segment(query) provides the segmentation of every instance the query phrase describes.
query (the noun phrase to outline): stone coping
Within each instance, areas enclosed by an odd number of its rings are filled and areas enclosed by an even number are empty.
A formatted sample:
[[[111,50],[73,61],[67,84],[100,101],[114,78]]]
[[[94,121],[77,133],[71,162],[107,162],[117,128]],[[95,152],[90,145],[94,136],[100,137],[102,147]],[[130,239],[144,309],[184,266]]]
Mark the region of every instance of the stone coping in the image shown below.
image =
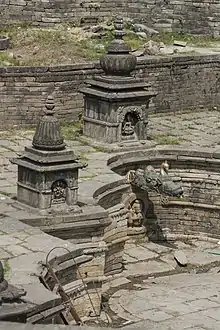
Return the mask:
[[[107,193],[127,186],[124,176],[120,169],[124,166],[130,167],[134,164],[140,164],[148,160],[161,162],[165,159],[172,161],[190,162],[192,163],[197,162],[206,164],[211,163],[218,165],[220,164],[220,149],[212,148],[202,148],[189,150],[182,147],[172,146],[159,146],[149,149],[136,150],[120,153],[116,153],[111,157],[106,157],[107,163],[105,170],[103,169],[104,174],[98,175],[94,178],[92,182],[90,180],[79,184],[79,199],[90,204],[97,204],[100,198]]]
[[[150,149],[144,149],[140,151],[132,151],[124,153],[119,153],[109,158],[107,163],[110,169],[117,172],[117,168],[118,168],[124,165],[132,165],[133,163],[137,164],[149,160],[164,160],[164,156],[168,160],[174,160],[196,162],[196,161],[205,162],[205,163],[210,162],[218,164],[220,163],[220,149],[208,148],[190,149],[183,149],[182,147],[170,146],[160,146]]]
[[[67,75],[70,74],[82,74],[87,73],[92,70],[93,74],[102,72],[99,61],[92,61],[90,62],[80,63],[64,65],[50,66],[16,66],[0,67],[0,76],[10,75],[15,76],[35,76],[47,74],[52,74],[54,75],[62,73]],[[220,62],[220,54],[209,54],[211,55],[203,54],[205,55],[197,54],[185,55],[173,54],[175,55],[151,56],[143,56],[137,58],[137,69],[140,69],[144,66],[161,65],[162,66],[166,65],[170,66],[174,66],[179,64],[183,64],[192,65],[199,60],[201,64],[213,62]]]

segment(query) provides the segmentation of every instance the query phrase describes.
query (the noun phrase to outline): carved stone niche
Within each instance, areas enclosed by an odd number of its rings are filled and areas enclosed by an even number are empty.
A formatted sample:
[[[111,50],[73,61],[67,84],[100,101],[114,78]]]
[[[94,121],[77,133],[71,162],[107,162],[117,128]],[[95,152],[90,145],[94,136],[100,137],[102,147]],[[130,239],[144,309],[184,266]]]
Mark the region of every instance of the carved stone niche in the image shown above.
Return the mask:
[[[148,121],[147,120],[146,105],[138,105],[136,106],[127,106],[119,107],[118,112],[118,121],[120,125],[119,140],[143,140],[147,138],[147,125]]]
[[[149,203],[148,202],[148,197],[146,193],[131,193],[124,199],[123,203],[128,212],[128,219],[127,224],[128,228],[145,228],[146,215],[148,208]]]
[[[51,191],[52,193],[51,204],[58,204],[65,203],[67,198],[68,191],[68,187],[66,181],[62,180],[57,180],[52,184]]]

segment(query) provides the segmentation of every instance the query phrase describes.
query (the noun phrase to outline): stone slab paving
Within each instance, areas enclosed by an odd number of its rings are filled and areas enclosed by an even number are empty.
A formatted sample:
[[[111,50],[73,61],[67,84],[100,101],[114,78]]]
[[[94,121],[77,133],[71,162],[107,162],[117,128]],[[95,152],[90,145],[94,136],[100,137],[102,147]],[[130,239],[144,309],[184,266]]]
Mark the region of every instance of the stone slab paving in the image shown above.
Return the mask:
[[[219,279],[220,265],[220,256],[216,255],[211,255],[206,252],[207,249],[219,250],[219,244],[211,242],[193,240],[188,242],[177,241],[171,245],[167,246],[150,242],[144,242],[137,244],[127,243],[124,256],[125,264],[125,269],[121,278],[106,284],[104,288],[109,296],[109,307],[112,314],[112,320],[126,329],[168,329],[219,329],[220,323],[220,283]],[[187,257],[188,267],[180,267],[174,259],[174,253],[179,250],[183,252]],[[199,273],[205,265],[207,273]],[[124,326],[130,322],[133,326]],[[212,268],[213,264],[218,266]]]
[[[203,111],[194,113],[193,114],[189,112],[184,114],[166,115],[158,117],[150,116],[149,121],[150,129],[149,129],[151,137],[156,139],[159,144],[177,144],[185,146],[190,146],[195,148],[202,147],[211,147],[215,148],[219,146],[220,140],[219,134],[220,120],[220,112],[216,110],[207,112]]]
[[[110,307],[117,312],[118,317],[124,318],[126,324],[129,321],[137,323],[130,326],[125,327],[125,329],[165,329],[169,330],[180,329],[219,329],[220,323],[220,288],[219,275],[202,274],[196,275],[182,274],[181,274],[146,280],[141,290],[120,290],[115,293],[110,300]]]

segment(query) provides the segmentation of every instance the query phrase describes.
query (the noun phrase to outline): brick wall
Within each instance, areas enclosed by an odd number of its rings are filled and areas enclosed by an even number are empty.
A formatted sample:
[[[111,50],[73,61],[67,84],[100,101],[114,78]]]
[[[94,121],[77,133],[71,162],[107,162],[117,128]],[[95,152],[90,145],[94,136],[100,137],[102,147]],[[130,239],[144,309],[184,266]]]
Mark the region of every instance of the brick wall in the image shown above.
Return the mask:
[[[42,112],[47,95],[54,91],[57,108],[57,113],[61,119],[72,120],[77,120],[78,116],[82,111],[83,107],[83,99],[78,90],[85,80],[95,74],[102,73],[97,62],[92,63],[54,67],[16,67],[0,68],[0,129],[13,126],[35,125]],[[152,88],[157,94],[151,105],[151,110],[157,113],[164,112],[172,112],[186,110],[196,110],[202,108],[211,108],[220,104],[219,71],[220,55],[212,55],[210,56],[187,56],[157,57],[147,57],[139,59],[137,68],[136,75],[141,77],[151,84]]]
[[[125,1],[119,0],[115,1],[105,0],[47,0],[0,0],[0,22],[4,24],[16,21],[27,21],[32,22],[37,26],[52,26],[56,24],[68,22],[79,22],[83,19],[86,19],[92,23],[97,18],[101,20],[107,18],[113,14],[120,12],[129,17],[134,18],[138,21],[146,22],[150,27],[161,28],[169,30],[179,30],[190,33],[202,34],[219,35],[220,17],[220,6],[218,0],[156,0],[152,1],[148,0],[141,0]]]

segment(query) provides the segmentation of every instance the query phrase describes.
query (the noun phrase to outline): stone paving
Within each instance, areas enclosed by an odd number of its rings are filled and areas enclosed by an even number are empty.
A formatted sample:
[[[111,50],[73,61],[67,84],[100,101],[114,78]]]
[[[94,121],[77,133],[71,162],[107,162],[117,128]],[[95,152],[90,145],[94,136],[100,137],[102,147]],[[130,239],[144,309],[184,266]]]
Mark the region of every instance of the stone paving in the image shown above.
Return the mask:
[[[201,274],[197,275],[183,274],[179,274],[155,279],[146,280],[140,290],[120,290],[115,293],[111,299],[111,303],[117,312],[118,316],[136,323],[135,326],[124,327],[130,329],[136,328],[145,329],[167,329],[171,330],[182,329],[200,330],[209,329],[219,329],[220,325],[220,296],[219,292],[220,288],[219,278],[219,274]]]
[[[220,260],[219,256],[209,255],[203,251],[211,246],[199,245],[193,248],[178,246],[182,251],[186,249],[189,262],[195,266],[190,269],[191,273],[186,273],[153,279],[149,279],[152,275],[175,274],[177,265],[168,247],[154,246],[151,250],[149,242],[147,247],[144,243],[140,246],[128,245],[124,256],[125,262],[125,270],[122,279],[118,279],[119,283],[123,282],[125,286],[133,281],[137,281],[136,287],[121,289],[121,285],[115,287],[115,291],[110,300],[110,309],[118,309],[118,315],[122,313],[121,317],[123,322],[137,321],[135,328],[164,329],[219,329],[220,323],[220,299],[218,294],[219,286],[218,281],[220,268],[214,264]],[[36,228],[32,228],[16,220],[18,213],[14,211],[9,198],[16,195],[16,185],[17,167],[9,163],[9,159],[23,151],[24,147],[31,143],[34,131],[20,130],[0,133],[0,231],[0,258],[5,261],[8,270],[7,276],[12,284],[23,284],[38,283],[33,273],[37,272],[36,266],[37,262],[45,258],[45,251],[53,246],[69,244],[69,248],[74,247],[70,243],[48,236]],[[219,149],[219,142],[220,112],[216,109],[209,112],[208,118],[205,111],[192,114],[188,113],[174,116],[170,115],[159,117],[153,116],[149,117],[150,134],[155,144],[181,145],[185,148],[190,148],[210,147],[214,149]],[[79,198],[88,203],[93,203],[91,192],[96,190],[104,184],[117,180],[121,177],[107,168],[106,161],[111,155],[100,151],[76,141],[66,141],[84,161],[88,163],[88,167],[80,171],[80,179]],[[206,271],[213,271],[213,273],[197,274],[195,269],[207,267]],[[133,329],[134,325],[127,325],[128,329]],[[146,278],[139,281],[142,276]]]
[[[194,113],[190,113],[178,114],[175,116],[171,115],[169,116],[165,115],[161,117],[152,117],[149,119],[150,129],[150,135],[155,139],[158,144],[178,144],[187,147],[197,148],[204,147],[211,147],[215,148],[219,146],[220,140],[219,134],[220,122],[220,112],[216,110],[210,111],[208,113],[204,111]]]
[[[124,256],[125,269],[121,277],[105,285],[104,288],[106,296],[109,296],[108,305],[110,310],[109,314],[114,324],[122,326],[127,324],[132,323],[131,329],[135,328],[160,329],[175,329],[178,323],[178,329],[218,329],[220,322],[220,284],[219,280],[220,264],[220,255],[208,254],[207,249],[215,250],[219,248],[219,244],[213,242],[192,240],[187,242],[177,241],[167,246],[148,242],[136,244],[127,243]],[[174,258],[174,252],[179,249],[186,255],[188,264],[184,267],[178,264]],[[200,327],[205,323],[205,327]]]

